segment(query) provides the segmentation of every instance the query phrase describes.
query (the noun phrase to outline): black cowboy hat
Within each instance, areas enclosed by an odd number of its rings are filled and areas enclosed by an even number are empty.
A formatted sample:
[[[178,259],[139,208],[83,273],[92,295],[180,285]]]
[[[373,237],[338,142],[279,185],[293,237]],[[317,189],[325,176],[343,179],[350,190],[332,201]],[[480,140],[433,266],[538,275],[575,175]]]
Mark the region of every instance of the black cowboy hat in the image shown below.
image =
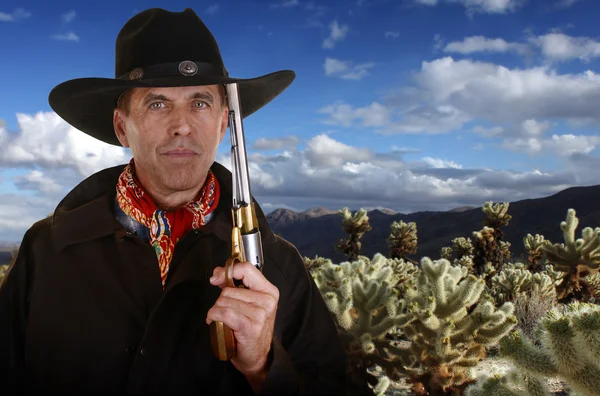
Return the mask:
[[[288,87],[295,78],[295,73],[290,70],[282,70],[254,78],[243,79],[230,77],[222,59],[219,48],[213,35],[193,10],[188,8],[181,12],[171,12],[157,7],[140,12],[127,21],[118,34],[116,41],[115,78],[82,78],[70,80],[57,85],[49,94],[49,104],[58,115],[74,127],[89,135],[107,143],[120,146],[113,127],[113,111],[119,98],[126,90],[137,87],[165,87],[238,83],[242,117],[247,117],[271,101]]]

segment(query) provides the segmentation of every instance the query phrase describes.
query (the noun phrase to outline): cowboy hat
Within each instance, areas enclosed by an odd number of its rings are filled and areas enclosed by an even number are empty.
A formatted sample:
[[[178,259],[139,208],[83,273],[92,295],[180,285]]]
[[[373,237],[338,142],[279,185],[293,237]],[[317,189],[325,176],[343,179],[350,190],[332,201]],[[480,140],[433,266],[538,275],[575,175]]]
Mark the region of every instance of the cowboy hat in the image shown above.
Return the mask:
[[[173,12],[154,7],[134,15],[121,29],[116,40],[115,78],[78,78],[61,83],[52,89],[49,95],[49,104],[60,117],[76,128],[93,137],[110,144],[120,146],[113,127],[113,111],[119,98],[126,90],[137,87],[165,87],[238,83],[241,112],[242,117],[246,117],[267,104],[287,88],[296,77],[292,70],[282,70],[253,78],[231,78],[222,60],[219,48],[213,35],[193,10],[188,8],[181,12]]]

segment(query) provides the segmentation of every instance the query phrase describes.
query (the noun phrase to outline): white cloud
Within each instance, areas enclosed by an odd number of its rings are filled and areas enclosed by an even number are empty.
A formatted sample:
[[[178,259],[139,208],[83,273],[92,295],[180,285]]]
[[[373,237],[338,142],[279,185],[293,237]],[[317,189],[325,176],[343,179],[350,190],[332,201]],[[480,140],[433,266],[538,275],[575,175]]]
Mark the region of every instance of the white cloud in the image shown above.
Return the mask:
[[[487,137],[492,137],[497,136],[503,133],[504,132],[504,128],[497,126],[488,128],[477,125],[479,126],[472,127],[471,132],[472,132],[479,135]]]
[[[65,23],[69,23],[70,22],[75,18],[76,14],[77,13],[73,10],[70,11],[62,15],[62,18]]]
[[[585,62],[589,61],[600,56],[600,42],[588,37],[573,37],[560,33],[550,33],[534,38],[530,39],[530,41],[540,47],[542,54],[548,59],[555,61],[566,61],[575,59],[579,59]]]
[[[352,61],[344,61],[333,58],[327,57],[323,66],[325,71],[325,75],[328,76],[338,77],[343,79],[354,80],[359,80],[368,75],[369,73],[369,69],[375,66],[374,62],[363,63],[355,65]]]
[[[299,5],[299,0],[283,0],[279,3],[273,3],[270,5],[272,9],[273,8],[290,8]]]
[[[391,37],[391,38],[395,39],[399,37],[400,35],[398,31],[386,31],[384,35],[385,38]]]
[[[447,168],[462,169],[462,166],[453,161],[449,161],[444,159],[428,157],[425,157],[421,159],[433,168]]]
[[[405,133],[412,130],[425,132],[448,131],[461,127],[467,122],[475,120],[486,120],[494,125],[511,124],[519,124],[528,119],[561,119],[572,122],[600,123],[600,116],[596,105],[600,100],[600,76],[591,71],[575,74],[560,74],[548,67],[538,67],[526,69],[510,68],[489,63],[466,60],[457,61],[448,56],[428,62],[423,62],[421,70],[414,75],[415,86],[402,88],[388,97],[386,107],[396,114],[403,114],[396,121],[396,127],[390,129]]]
[[[500,38],[487,38],[483,36],[470,36],[472,37],[467,37],[461,41],[456,41],[448,43],[444,48],[443,51],[447,53],[460,53],[465,55],[480,52],[500,52],[502,53],[512,51],[523,53],[527,51],[527,47],[525,44],[517,43],[510,43]]]
[[[31,17],[31,13],[22,8],[17,8],[11,13],[0,12],[0,22],[14,22],[25,19]]]
[[[559,8],[568,8],[574,5],[577,2],[582,0],[557,0],[555,4],[556,7]]]
[[[22,114],[17,114],[19,133],[10,135],[5,128],[0,127],[0,166],[9,167],[23,167],[40,166],[51,169],[60,168],[69,168],[75,170],[82,176],[86,176],[106,167],[128,162],[130,157],[126,149],[101,142],[83,133],[72,127],[54,113],[46,113],[40,112],[33,116]]]
[[[522,135],[526,136],[537,137],[542,136],[551,126],[548,121],[543,122],[539,122],[534,119],[529,119],[524,121],[521,125],[522,131]]]
[[[58,193],[62,191],[64,186],[58,183],[58,182],[47,175],[42,171],[36,169],[29,172],[22,176],[19,176],[14,179],[14,183],[20,190],[31,190],[38,191],[44,194],[50,195]]]
[[[210,15],[214,15],[218,12],[219,8],[219,6],[218,4],[214,4],[210,6],[205,10],[206,13]]]
[[[445,0],[448,2],[462,4],[466,9],[468,14],[482,13],[499,14],[504,14],[515,10],[525,2],[522,0]]]
[[[368,106],[357,108],[345,103],[338,103],[320,108],[318,113],[328,114],[329,118],[323,121],[327,125],[340,125],[348,127],[354,124],[355,121],[360,121],[361,126],[370,127],[377,127],[389,124],[391,117],[391,113],[389,109],[377,102],[373,102]]]
[[[331,166],[336,167],[350,161],[365,161],[371,158],[371,153],[366,149],[358,149],[337,141],[324,134],[319,134],[307,142],[307,148],[305,154],[311,165],[318,167],[321,166]]]
[[[295,148],[299,142],[299,138],[295,136],[285,136],[287,137],[275,138],[259,138],[254,141],[252,148],[256,150],[269,150],[291,148]]]
[[[500,14],[505,14],[517,10],[520,6],[524,4],[525,0],[445,0],[446,3],[451,3],[459,4],[465,7],[468,16],[472,16],[477,13]],[[423,5],[433,6],[441,2],[437,0],[415,0],[415,3]]]
[[[588,154],[595,150],[600,144],[600,137],[596,136],[566,134],[560,135],[554,134],[549,138],[537,138],[533,137],[517,138],[512,138],[506,139],[503,143],[503,147],[512,150],[525,152],[531,154],[536,154],[542,152],[551,152],[561,157],[568,157],[577,154]]]
[[[78,42],[79,40],[79,36],[72,32],[68,32],[70,33],[62,34],[58,34],[52,35],[52,38],[56,40],[67,41],[73,41]]]
[[[324,40],[322,44],[323,48],[330,49],[334,48],[336,43],[343,40],[347,36],[349,29],[348,25],[339,25],[336,19],[330,25],[330,35]]]

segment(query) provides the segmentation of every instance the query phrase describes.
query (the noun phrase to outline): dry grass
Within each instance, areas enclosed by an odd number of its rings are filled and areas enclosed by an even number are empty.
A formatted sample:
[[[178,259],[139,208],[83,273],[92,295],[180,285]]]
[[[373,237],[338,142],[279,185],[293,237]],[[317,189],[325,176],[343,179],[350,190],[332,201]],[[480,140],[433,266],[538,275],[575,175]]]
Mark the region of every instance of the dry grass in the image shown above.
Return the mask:
[[[541,318],[550,310],[558,306],[555,297],[541,294],[538,290],[533,289],[517,295],[513,302],[515,309],[515,315],[518,320],[518,326],[525,335],[537,344],[539,342],[539,338],[537,335],[537,326]]]

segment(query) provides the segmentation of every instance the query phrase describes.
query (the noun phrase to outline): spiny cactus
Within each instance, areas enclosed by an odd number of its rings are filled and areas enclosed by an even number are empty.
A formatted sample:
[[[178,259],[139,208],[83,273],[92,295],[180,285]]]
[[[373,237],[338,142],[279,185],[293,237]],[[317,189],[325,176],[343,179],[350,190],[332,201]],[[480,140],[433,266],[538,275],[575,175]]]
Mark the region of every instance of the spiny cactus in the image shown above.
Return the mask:
[[[401,258],[415,263],[406,256],[409,254],[415,254],[417,251],[417,226],[415,222],[406,223],[402,220],[398,221],[394,221],[390,226],[390,234],[387,240],[389,247],[389,258]]]
[[[385,348],[389,347],[391,341],[385,337],[389,333],[394,333],[396,329],[407,321],[408,317],[400,313],[402,304],[398,299],[396,287],[402,276],[393,272],[403,266],[399,260],[388,259],[377,253],[371,261],[362,259],[337,265],[326,262],[312,273],[313,278],[321,293],[338,327],[339,333],[350,358],[351,377],[357,387],[362,389],[366,386],[373,390],[385,391],[385,384],[367,372],[381,361],[377,359],[377,354]]]
[[[486,265],[490,262],[498,271],[508,261],[510,261],[510,246],[503,240],[504,236],[502,228],[508,225],[512,216],[507,213],[509,207],[509,203],[494,203],[490,201],[484,204],[482,209],[486,216],[483,221],[483,228],[479,231],[473,232],[474,239],[474,270],[476,275],[481,276]]]
[[[550,396],[551,394],[546,384],[536,377],[513,368],[506,373],[498,372],[494,372],[490,374],[483,374],[479,377],[476,382],[465,389],[465,396]]]
[[[533,272],[539,272],[543,270],[542,263],[544,256],[541,247],[551,242],[547,240],[546,241],[543,235],[536,234],[535,236],[528,233],[526,237],[523,238],[524,245],[528,252],[528,269]]]
[[[331,263],[330,259],[318,256],[313,257],[315,258],[303,257],[304,263],[306,268],[311,272],[328,262]]]
[[[482,209],[486,216],[483,222],[483,225],[494,229],[500,234],[495,236],[499,237],[502,232],[501,228],[507,226],[512,216],[508,214],[508,209],[510,204],[507,202],[494,204],[493,202],[489,201],[483,205]]]
[[[451,260],[453,259],[453,248],[450,246],[445,246],[440,249],[440,258]]]
[[[0,265],[0,285],[1,285],[5,275],[8,269],[9,265],[5,264],[6,265]]]
[[[359,239],[367,232],[371,230],[369,219],[367,215],[367,211],[363,209],[358,210],[353,216],[347,207],[337,212],[343,217],[342,226],[343,231],[349,235],[348,240],[340,240],[336,247],[336,249],[343,252],[347,256],[350,261],[356,260],[360,254],[360,250],[362,245]]]
[[[452,240],[452,249],[456,254],[456,259],[460,259],[466,256],[472,256],[474,249],[472,242],[470,238],[459,237]]]
[[[486,346],[496,343],[516,325],[517,319],[512,315],[513,307],[511,303],[506,303],[498,309],[489,301],[481,302],[480,298],[484,287],[484,282],[472,275],[464,267],[452,266],[447,259],[432,260],[425,256],[421,261],[421,268],[414,287],[405,292],[404,301],[407,316],[400,330],[410,339],[410,347],[402,348],[395,346],[389,346],[387,360],[394,363],[387,366],[387,375],[393,380],[403,373],[408,376],[408,382],[413,384],[413,391],[420,395],[449,395],[460,391],[474,380],[472,370],[485,355]]]
[[[522,293],[526,294],[533,290],[538,292],[535,294],[545,298],[556,299],[556,294],[555,285],[551,277],[544,273],[533,273],[527,269],[523,263],[509,263],[496,275],[491,278],[492,289],[492,293],[498,302],[513,301]]]
[[[561,222],[560,226],[563,232],[564,243],[547,244],[540,246],[548,262],[553,265],[554,270],[565,273],[564,277],[557,287],[559,302],[567,303],[572,300],[587,301],[592,297],[592,293],[585,280],[586,276],[597,273],[600,263],[600,227],[595,228],[587,227],[582,231],[582,238],[575,239],[575,230],[578,226],[579,222],[574,209],[568,209],[566,221]]]
[[[536,347],[518,330],[512,332],[500,341],[501,354],[512,360],[517,367],[540,380],[548,376],[558,376],[565,380],[571,388],[583,395],[597,395],[600,388],[600,306],[586,303],[575,302],[565,306],[563,312],[557,309],[550,310],[540,322],[542,347]]]
[[[600,303],[600,273],[595,273],[595,274],[587,276],[585,279],[587,285],[589,289],[591,295],[590,302],[599,303]]]
[[[495,230],[489,227],[485,226],[479,231],[473,232],[474,242],[474,256],[473,260],[474,264],[474,273],[479,276],[483,276],[486,271],[486,266],[491,265],[496,271],[500,270],[508,258],[504,256],[505,252],[500,242],[496,236]]]
[[[387,263],[392,269],[394,274],[393,277],[393,283],[398,291],[398,295],[401,297],[405,291],[414,285],[416,276],[419,270],[418,266],[409,261],[399,258],[388,258]],[[383,257],[384,256],[379,255],[375,257]]]

